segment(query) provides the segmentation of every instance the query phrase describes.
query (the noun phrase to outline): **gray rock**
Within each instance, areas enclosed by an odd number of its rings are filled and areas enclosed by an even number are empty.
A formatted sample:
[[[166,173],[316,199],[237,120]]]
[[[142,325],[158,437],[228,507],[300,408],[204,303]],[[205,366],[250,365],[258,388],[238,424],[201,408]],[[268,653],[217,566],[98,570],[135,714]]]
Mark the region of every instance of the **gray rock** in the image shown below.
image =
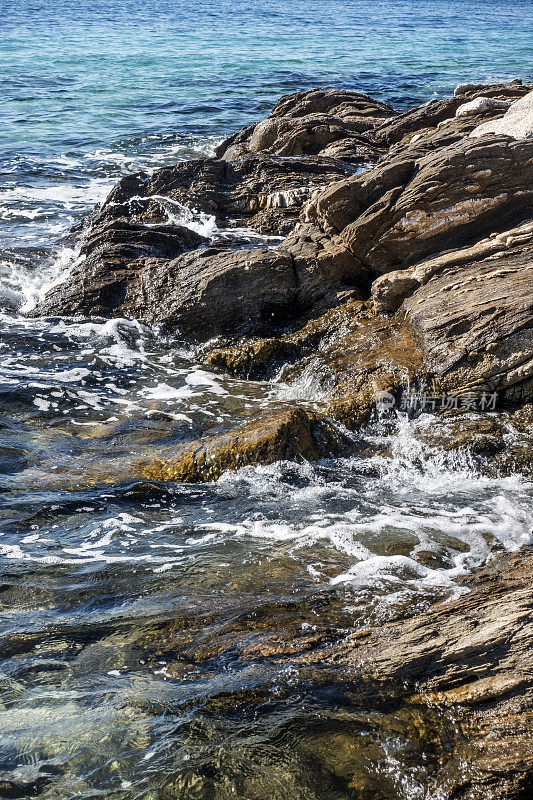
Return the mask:
[[[504,116],[496,120],[490,120],[482,123],[473,130],[470,135],[472,137],[477,137],[489,134],[503,134],[517,139],[521,139],[533,134],[533,90],[526,95],[512,103],[504,115]]]

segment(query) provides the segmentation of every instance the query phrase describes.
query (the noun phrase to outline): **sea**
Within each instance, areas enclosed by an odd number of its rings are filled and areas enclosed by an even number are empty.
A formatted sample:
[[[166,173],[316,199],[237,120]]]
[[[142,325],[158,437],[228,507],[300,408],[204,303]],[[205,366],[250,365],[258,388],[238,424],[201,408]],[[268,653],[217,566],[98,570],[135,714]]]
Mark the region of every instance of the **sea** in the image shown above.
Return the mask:
[[[266,116],[281,95],[315,87],[347,88],[369,94],[402,110],[452,92],[458,83],[532,79],[532,1],[526,0],[0,0],[0,796],[46,800],[105,798],[112,800],[439,800],[433,776],[446,752],[445,741],[417,750],[411,722],[386,694],[359,684],[345,669],[320,661],[321,648],[341,647],[350,635],[463,593],[462,579],[494,553],[531,544],[530,487],[522,476],[485,477],[468,451],[451,456],[425,446],[411,420],[398,413],[393,431],[376,423],[367,434],[377,455],[304,464],[282,462],[225,473],[217,483],[189,485],[140,481],[131,465],[286,401],[320,404],[320,391],[311,380],[295,388],[280,380],[245,382],[207,370],[192,344],[131,320],[85,321],[25,316],[49,287],[62,279],[77,256],[85,219],[122,175],[212,154],[223,137]],[[207,234],[216,230],[215,220],[186,213],[182,222]]]

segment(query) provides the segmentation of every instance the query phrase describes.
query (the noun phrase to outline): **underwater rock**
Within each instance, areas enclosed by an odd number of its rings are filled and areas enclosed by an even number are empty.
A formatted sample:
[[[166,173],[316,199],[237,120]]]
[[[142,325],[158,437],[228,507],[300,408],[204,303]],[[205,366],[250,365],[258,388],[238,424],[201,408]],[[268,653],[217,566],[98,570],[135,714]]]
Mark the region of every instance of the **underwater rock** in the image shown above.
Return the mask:
[[[189,482],[200,482],[216,480],[223,472],[255,464],[270,464],[280,460],[316,460],[350,453],[356,449],[355,443],[348,437],[337,431],[325,418],[301,408],[288,408],[283,411],[263,415],[224,434],[201,441],[195,441],[173,451],[168,457],[149,464],[138,465],[137,470],[144,478],[151,480]]]

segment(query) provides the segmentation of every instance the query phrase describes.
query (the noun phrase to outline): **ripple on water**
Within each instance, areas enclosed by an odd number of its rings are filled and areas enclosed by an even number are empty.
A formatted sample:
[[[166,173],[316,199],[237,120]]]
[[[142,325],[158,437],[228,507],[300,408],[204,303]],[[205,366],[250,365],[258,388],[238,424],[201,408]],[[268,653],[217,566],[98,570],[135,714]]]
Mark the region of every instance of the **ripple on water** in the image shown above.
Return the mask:
[[[132,321],[27,320],[23,316],[78,258],[83,220],[120,176],[210,154],[225,135],[264,116],[280,95],[317,85],[346,86],[407,106],[450,92],[459,81],[509,78],[523,72],[528,34],[525,2],[478,8],[466,29],[464,2],[448,3],[445,17],[433,2],[393,4],[386,9],[333,0],[322,8],[310,3],[199,4],[73,3],[20,2],[2,9],[3,96],[0,285],[0,610],[2,657],[0,676],[0,793],[51,800],[104,796],[113,800],[230,800],[341,800],[353,796],[383,800],[432,797],[434,773],[454,742],[453,722],[436,711],[402,706],[391,688],[377,687],[324,662],[324,649],[353,629],[413,611],[459,590],[455,580],[501,548],[514,549],[530,542],[528,486],[518,478],[488,479],[477,474],[469,457],[427,451],[405,420],[393,442],[376,430],[367,439],[392,455],[300,465],[283,463],[225,474],[217,484],[196,486],[139,482],[128,473],[132,460],[224,428],[276,402],[319,402],[311,369],[297,386],[244,383],[203,370],[191,348]],[[164,201],[169,221],[190,226],[225,247],[275,243],[242,228],[219,228],[214,218]],[[110,70],[108,52],[124,52]],[[498,75],[487,53],[498,51]]]

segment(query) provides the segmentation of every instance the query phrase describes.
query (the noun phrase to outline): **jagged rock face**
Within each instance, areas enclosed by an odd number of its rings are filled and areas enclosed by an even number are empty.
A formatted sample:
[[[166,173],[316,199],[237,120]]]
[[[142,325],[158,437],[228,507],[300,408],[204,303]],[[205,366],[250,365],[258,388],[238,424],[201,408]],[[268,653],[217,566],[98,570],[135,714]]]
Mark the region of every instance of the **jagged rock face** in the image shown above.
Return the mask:
[[[162,322],[166,328],[190,335],[198,339],[207,339],[218,333],[257,330],[281,324],[291,318],[297,305],[297,287],[291,259],[287,254],[266,248],[251,250],[228,251],[205,248],[181,256],[168,264],[149,264],[141,274],[137,305],[131,309],[132,315],[150,322]]]
[[[95,217],[82,249],[81,257],[65,283],[54,288],[32,314],[57,314],[137,317],[147,321],[169,322],[179,319],[185,333],[193,332],[205,338],[231,324],[237,330],[245,320],[251,328],[259,321],[278,322],[278,310],[294,303],[308,303],[331,288],[314,279],[315,286],[297,296],[291,255],[284,251],[270,257],[260,250],[235,251],[220,255],[200,250],[190,257],[174,263],[174,259],[184,252],[205,246],[209,240],[182,225],[173,224],[188,208],[214,215],[221,225],[233,217],[248,226],[281,234],[293,226],[303,203],[317,189],[346,173],[330,159],[285,160],[254,156],[242,160],[236,165],[214,159],[201,159],[158,170],[150,177],[140,174],[127,176],[119,182]]]
[[[414,146],[358,176],[341,181],[318,195],[305,209],[305,217],[327,233],[337,235],[351,253],[375,276],[408,266],[430,255],[475,241],[492,232],[500,231],[523,219],[533,206],[533,140],[512,141],[500,135],[477,139],[467,139],[425,156]]]
[[[414,335],[423,350],[426,364],[450,389],[473,389],[478,388],[506,393],[509,400],[520,400],[523,389],[516,388],[533,379],[533,269],[532,252],[533,239],[529,240],[483,258],[448,268],[436,274],[404,301],[402,309]]]
[[[346,167],[330,158],[305,158],[289,160],[260,155],[247,157],[234,164],[213,158],[198,159],[159,169],[150,177],[141,174],[124,177],[109,195],[95,224],[99,224],[104,216],[134,217],[145,222],[159,221],[163,223],[183,213],[183,208],[214,215],[219,225],[234,220],[263,232],[281,235],[289,231],[297,220],[301,207],[315,191],[348,174]]]
[[[384,120],[398,114],[392,108],[365,95],[347,91],[317,89],[286,96],[279,101],[267,119],[236,134],[221,144],[216,154],[227,160],[235,160],[248,153],[269,152],[284,156],[315,155],[330,155],[356,162],[375,161],[379,154],[379,149],[366,134]]]
[[[506,85],[462,87],[452,99],[434,101],[401,116],[365,96],[331,90],[306,92],[283,98],[267,120],[234,136],[230,145],[248,153],[236,160],[200,159],[120,181],[94,219],[79,260],[65,284],[54,288],[33,314],[77,314],[134,317],[201,340],[217,335],[257,335],[281,342],[279,327],[303,314],[323,315],[327,308],[368,297],[373,280],[373,311],[398,313],[399,326],[391,338],[405,343],[415,337],[416,357],[407,365],[395,351],[386,370],[370,340],[367,348],[379,362],[379,369],[360,368],[343,355],[366,350],[357,325],[346,325],[341,354],[326,346],[323,367],[333,375],[332,412],[350,426],[366,419],[376,389],[398,386],[397,373],[410,369],[453,388],[483,387],[504,392],[506,399],[521,402],[531,396],[532,382],[527,350],[530,345],[531,314],[527,301],[531,235],[523,224],[533,209],[533,139],[491,134],[470,138],[481,121],[500,120],[517,105],[526,114],[532,89],[514,81]],[[239,249],[239,240],[207,240],[177,222],[193,210],[213,215],[218,225],[236,223],[288,237],[276,248]],[[344,162],[323,155],[346,145],[346,138],[334,138],[316,155],[324,114],[350,127],[350,145],[362,136],[391,150],[372,168],[358,174]],[[260,148],[285,147],[297,125],[311,132],[308,143],[299,138],[306,155],[288,158],[247,152],[260,140]],[[292,341],[274,347],[277,358],[297,359]],[[388,322],[385,317],[378,341],[385,342]],[[267,131],[284,124],[270,144]],[[271,360],[268,347],[261,349],[265,363]]]
[[[363,265],[345,246],[340,237],[328,236],[315,226],[307,224],[300,224],[294,230],[280,246],[280,250],[287,252],[292,259],[297,283],[300,306],[305,309],[330,294],[333,300],[337,291],[349,287],[356,291],[357,296],[361,298],[370,280],[369,274]]]

